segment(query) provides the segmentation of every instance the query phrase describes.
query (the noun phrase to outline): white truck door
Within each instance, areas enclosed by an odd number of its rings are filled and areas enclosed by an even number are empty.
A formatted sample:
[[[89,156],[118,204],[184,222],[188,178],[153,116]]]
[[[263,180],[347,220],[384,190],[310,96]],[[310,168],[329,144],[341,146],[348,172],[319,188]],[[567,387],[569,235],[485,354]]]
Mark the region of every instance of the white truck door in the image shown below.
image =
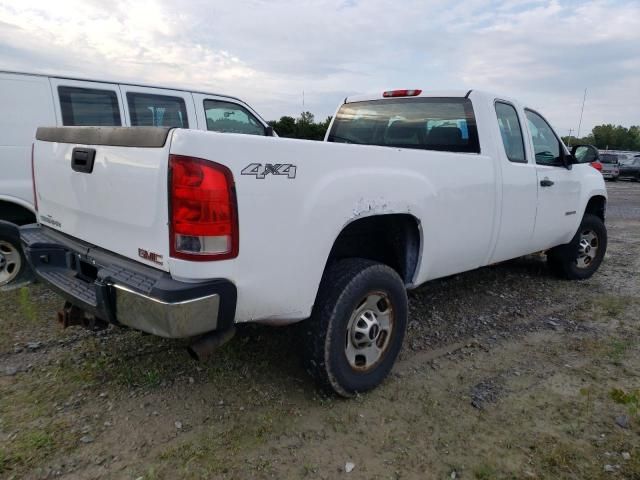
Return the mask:
[[[542,116],[534,111],[526,109],[527,125],[529,132],[529,139],[534,151],[536,163],[538,198],[538,204],[533,241],[535,250],[542,250],[568,242],[575,232],[576,227],[581,187],[581,175],[577,168],[567,169],[562,162],[564,147],[552,128]]]
[[[120,90],[122,94],[125,112],[126,125],[133,126],[163,126],[195,129],[199,128],[192,96],[190,92],[149,87],[120,84]]]
[[[74,80],[51,77],[50,82],[53,93],[55,113],[58,125],[65,126],[121,126],[126,125],[123,113],[123,106],[118,85],[99,82]]]
[[[525,120],[511,102],[497,99],[494,104],[498,133],[501,140],[502,149],[498,144],[498,155],[502,177],[502,200],[499,231],[494,252],[490,263],[511,259],[531,252],[531,246],[534,230],[537,202],[537,183],[536,166],[533,160],[531,152],[527,147],[527,143],[523,127]]]

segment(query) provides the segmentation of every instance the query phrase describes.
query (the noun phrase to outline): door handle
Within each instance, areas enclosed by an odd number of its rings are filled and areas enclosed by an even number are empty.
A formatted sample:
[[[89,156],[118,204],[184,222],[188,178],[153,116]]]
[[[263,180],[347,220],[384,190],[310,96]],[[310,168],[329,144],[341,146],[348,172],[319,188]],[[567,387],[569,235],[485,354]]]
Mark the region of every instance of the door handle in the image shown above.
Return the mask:
[[[540,186],[543,187],[550,187],[554,185],[554,182],[548,178],[544,178],[544,179],[540,181]]]
[[[87,148],[79,148],[77,147],[72,150],[71,166],[73,170],[77,172],[91,174],[93,170],[95,157],[96,153],[95,149]]]

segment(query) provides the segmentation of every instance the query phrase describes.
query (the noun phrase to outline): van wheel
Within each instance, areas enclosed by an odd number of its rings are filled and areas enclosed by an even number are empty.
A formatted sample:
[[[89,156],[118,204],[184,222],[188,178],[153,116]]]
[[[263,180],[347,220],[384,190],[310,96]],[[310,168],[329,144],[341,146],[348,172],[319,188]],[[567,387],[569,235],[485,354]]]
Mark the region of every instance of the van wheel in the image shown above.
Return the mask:
[[[347,398],[372,389],[383,381],[390,371],[400,351],[405,333],[407,321],[407,295],[403,281],[395,271],[387,266],[370,260],[353,258],[339,261],[328,267],[323,277],[311,317],[306,321],[303,330],[305,367],[323,389]]]
[[[553,248],[547,254],[548,263],[554,272],[563,278],[574,280],[586,279],[592,276],[599,267],[604,257],[607,247],[607,230],[602,220],[597,216],[590,214],[585,214],[580,226],[570,243]]]
[[[0,287],[6,286],[22,278],[28,270],[28,267],[21,247],[18,230],[15,225],[5,222],[0,222]]]

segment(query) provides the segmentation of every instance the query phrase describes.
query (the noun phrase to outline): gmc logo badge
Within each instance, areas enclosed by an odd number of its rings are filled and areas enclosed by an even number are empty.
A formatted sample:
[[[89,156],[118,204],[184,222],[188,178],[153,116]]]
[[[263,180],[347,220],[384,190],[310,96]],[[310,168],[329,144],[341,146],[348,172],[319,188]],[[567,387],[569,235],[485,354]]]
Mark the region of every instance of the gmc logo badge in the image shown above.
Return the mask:
[[[145,250],[145,249],[140,248],[139,247],[138,252],[139,257],[145,260],[155,263],[159,265],[163,265],[163,256],[159,254]]]

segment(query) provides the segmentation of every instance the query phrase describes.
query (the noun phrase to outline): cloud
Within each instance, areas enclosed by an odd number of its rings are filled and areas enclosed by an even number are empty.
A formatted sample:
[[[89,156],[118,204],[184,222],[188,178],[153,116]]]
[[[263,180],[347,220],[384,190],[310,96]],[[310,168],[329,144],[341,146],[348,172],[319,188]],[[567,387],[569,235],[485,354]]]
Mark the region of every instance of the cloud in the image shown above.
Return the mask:
[[[537,106],[563,133],[577,126],[583,90],[588,88],[583,132],[600,123],[640,124],[640,4],[632,0],[578,2],[551,0],[472,0],[456,3],[443,0],[371,0],[363,1],[347,0],[246,0],[239,2],[188,0],[177,3],[168,0],[58,1],[22,0],[19,4],[0,0],[0,60],[5,68],[194,88],[237,95],[249,101],[267,118],[298,114],[302,109],[302,90],[305,94],[305,107],[320,117],[331,114],[345,95],[396,87],[429,89],[482,88],[513,96]]]

